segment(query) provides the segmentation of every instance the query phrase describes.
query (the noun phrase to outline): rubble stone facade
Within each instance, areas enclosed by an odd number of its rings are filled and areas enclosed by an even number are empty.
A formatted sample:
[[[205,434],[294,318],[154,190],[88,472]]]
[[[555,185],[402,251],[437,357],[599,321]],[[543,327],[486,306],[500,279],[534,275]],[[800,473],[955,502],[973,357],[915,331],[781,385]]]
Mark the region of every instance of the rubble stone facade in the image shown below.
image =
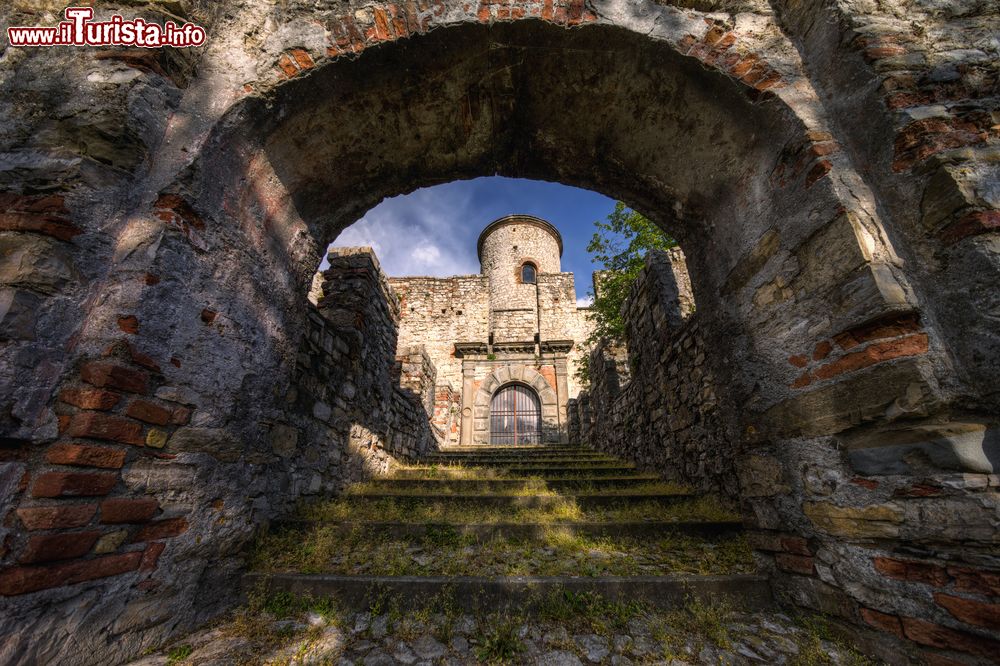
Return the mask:
[[[562,238],[557,229],[544,220],[528,215],[510,215],[488,224],[482,232],[476,245],[482,274],[445,278],[395,277],[388,280],[400,300],[399,349],[420,344],[436,368],[438,401],[434,423],[438,432],[447,433],[443,441],[454,444],[484,444],[490,441],[490,400],[499,388],[515,383],[530,387],[540,400],[543,442],[568,440],[567,404],[579,391],[575,372],[592,328],[587,308],[577,307],[574,274],[561,271]],[[525,265],[531,266],[525,281]]]
[[[626,202],[678,237],[690,267],[698,327],[730,438],[717,455],[735,468],[745,523],[781,597],[789,606],[824,611],[875,654],[897,663],[984,663],[1000,654],[997,534],[1000,527],[1000,327],[1000,168],[998,7],[990,0],[703,0],[420,0],[416,2],[196,0],[141,3],[94,0],[95,19],[118,13],[157,22],[181,16],[203,24],[210,39],[195,49],[11,48],[0,34],[0,517],[0,660],[18,663],[115,663],[136,655],[231,605],[245,546],[257,522],[280,517],[290,495],[286,461],[272,448],[271,427],[291,419],[288,399],[309,317],[304,298],[324,251],[341,231],[381,200],[419,187],[488,175],[543,179],[596,190]],[[2,25],[55,25],[66,2],[16,0],[0,4]]]

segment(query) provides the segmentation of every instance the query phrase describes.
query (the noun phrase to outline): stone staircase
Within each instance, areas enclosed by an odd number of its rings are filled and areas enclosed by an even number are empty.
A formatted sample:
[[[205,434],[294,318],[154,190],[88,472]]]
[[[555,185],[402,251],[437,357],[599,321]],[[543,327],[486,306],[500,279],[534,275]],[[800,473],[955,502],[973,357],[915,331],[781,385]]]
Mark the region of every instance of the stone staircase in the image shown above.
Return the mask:
[[[245,588],[314,597],[334,597],[347,607],[364,610],[388,594],[400,600],[404,607],[443,597],[469,613],[510,608],[524,613],[555,593],[597,594],[610,601],[638,602],[657,609],[679,608],[693,599],[705,602],[729,601],[747,610],[767,609],[773,600],[765,577],[757,575],[738,520],[708,498],[696,497],[683,488],[638,471],[632,465],[591,449],[571,446],[520,446],[516,447],[451,447],[426,456],[417,464],[398,469],[392,476],[352,486],[343,496],[306,508],[294,519],[276,525],[260,541],[253,556],[253,571],[245,576]]]
[[[244,582],[246,603],[198,631],[176,639],[132,666],[314,666],[472,666],[482,664],[533,664],[537,666],[668,664],[672,666],[786,664],[872,664],[832,635],[822,618],[792,618],[774,608],[766,578],[756,574],[751,553],[736,517],[709,497],[698,497],[609,456],[582,447],[532,447],[448,448],[395,471],[391,476],[352,486],[346,494],[303,508],[296,517],[276,525],[256,543]]]

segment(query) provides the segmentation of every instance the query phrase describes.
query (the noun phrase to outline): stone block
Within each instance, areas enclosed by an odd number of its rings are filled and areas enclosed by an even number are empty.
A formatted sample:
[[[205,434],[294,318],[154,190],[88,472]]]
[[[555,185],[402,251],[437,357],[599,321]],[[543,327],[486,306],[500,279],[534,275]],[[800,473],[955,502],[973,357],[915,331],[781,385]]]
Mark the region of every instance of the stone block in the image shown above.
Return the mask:
[[[285,458],[291,457],[297,451],[298,433],[298,429],[292,426],[281,424],[276,424],[271,430],[269,437],[271,445],[272,451],[278,455]]]
[[[31,340],[35,338],[35,322],[41,298],[35,294],[24,289],[0,288],[0,339]]]
[[[876,431],[843,438],[851,466],[860,473],[866,475],[912,474],[927,470],[928,466],[943,470],[989,474],[1000,471],[1000,427],[981,421],[955,421],[944,424],[926,424]]]
[[[51,239],[31,234],[0,234],[0,284],[27,288],[42,293],[52,294],[72,278],[71,262],[61,243]]]
[[[883,504],[860,507],[843,507],[827,502],[806,502],[803,506],[803,511],[818,529],[832,535],[850,538],[890,538],[899,536],[900,528],[904,515],[902,508],[895,504]]]
[[[223,462],[235,462],[242,453],[242,448],[237,440],[225,430],[218,428],[185,427],[177,429],[167,442],[168,449],[173,453],[204,453],[210,455]]]
[[[783,466],[780,460],[771,456],[757,455],[748,455],[738,460],[737,473],[739,478],[741,491],[744,497],[763,497],[789,493],[790,487],[784,478]]]

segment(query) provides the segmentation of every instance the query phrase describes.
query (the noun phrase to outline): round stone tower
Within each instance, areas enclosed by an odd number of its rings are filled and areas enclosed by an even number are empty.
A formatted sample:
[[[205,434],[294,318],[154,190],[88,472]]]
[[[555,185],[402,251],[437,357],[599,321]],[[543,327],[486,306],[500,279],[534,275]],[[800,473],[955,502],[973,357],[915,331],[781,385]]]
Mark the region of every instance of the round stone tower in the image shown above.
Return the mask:
[[[489,277],[491,284],[522,284],[521,268],[526,263],[533,265],[538,273],[556,273],[561,271],[562,238],[558,230],[550,223],[540,218],[528,215],[515,214],[500,218],[487,225],[479,236],[477,247],[482,273]]]
[[[538,281],[543,275],[561,272],[562,239],[557,229],[547,221],[533,216],[517,214],[503,217],[492,222],[484,228],[479,237],[477,247],[482,272],[489,280],[491,320],[490,332],[496,341],[533,341],[538,331]]]

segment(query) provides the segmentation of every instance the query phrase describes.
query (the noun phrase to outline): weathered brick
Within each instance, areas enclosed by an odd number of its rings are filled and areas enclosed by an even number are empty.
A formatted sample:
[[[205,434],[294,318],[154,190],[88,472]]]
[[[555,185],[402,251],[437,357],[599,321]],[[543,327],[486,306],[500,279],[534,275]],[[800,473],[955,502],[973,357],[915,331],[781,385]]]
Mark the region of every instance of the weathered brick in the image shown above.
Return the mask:
[[[101,522],[108,524],[137,523],[148,521],[154,516],[159,507],[157,499],[149,498],[112,498],[104,500],[101,504]]]
[[[801,355],[793,355],[788,358],[788,362],[795,367],[802,368],[808,365],[809,361],[808,357]]]
[[[917,643],[937,648],[950,649],[973,654],[991,659],[995,658],[1000,652],[1000,642],[969,633],[958,631],[920,618],[901,617],[905,637]]]
[[[965,623],[992,630],[1000,631],[1000,604],[989,603],[938,592],[933,595],[936,603],[944,608],[955,618]]]
[[[65,434],[73,437],[83,437],[104,440],[139,446],[143,444],[142,427],[140,423],[119,416],[95,412],[82,412],[74,415]]]
[[[190,421],[192,411],[189,407],[181,406],[174,409],[171,416],[171,423],[175,425],[187,425]]]
[[[62,241],[71,241],[76,235],[81,234],[82,230],[65,220],[53,216],[19,212],[0,212],[0,231],[17,231],[38,233],[52,237]]]
[[[135,364],[158,373],[160,371],[160,367],[153,358],[137,349],[133,344],[127,343],[127,348],[131,361]]]
[[[101,388],[108,387],[134,393],[146,393],[148,389],[148,375],[141,371],[125,367],[106,361],[92,361],[83,365],[80,372],[81,377],[85,382]]]
[[[187,519],[183,516],[155,521],[150,523],[141,529],[135,536],[131,542],[135,543],[174,537],[184,533],[189,527]]]
[[[0,573],[0,595],[7,596],[18,595],[122,574],[138,569],[142,556],[142,551],[136,551],[69,563],[41,566],[24,566],[8,568]]]
[[[122,467],[127,453],[122,450],[72,443],[56,443],[46,451],[46,461],[53,464],[87,466],[111,469],[118,469]]]
[[[990,596],[1000,597],[1000,571],[991,571],[974,569],[966,567],[949,567],[948,572],[954,579],[954,589],[958,591],[970,592]]]
[[[812,575],[814,572],[814,557],[783,553],[779,553],[775,555],[775,563],[781,569],[788,572],[806,575]]]
[[[148,545],[144,551],[140,566],[140,570],[145,571],[149,571],[155,569],[157,565],[159,557],[167,545],[163,542],[155,542]]]
[[[118,482],[118,475],[114,473],[51,472],[46,472],[37,476],[32,487],[32,496],[37,497],[89,496],[107,495]]]
[[[901,638],[903,637],[903,631],[901,622],[899,617],[871,609],[867,608],[861,608],[860,613],[863,620],[869,625],[882,631],[891,633]]]
[[[65,403],[82,409],[97,410],[108,410],[114,407],[120,400],[120,394],[97,388],[81,387],[63,389],[59,395],[59,399]]]
[[[54,534],[34,535],[29,538],[26,548],[19,557],[19,562],[25,564],[46,562],[80,557],[88,553],[100,536],[100,532],[94,531],[77,532]]]
[[[943,242],[951,244],[968,237],[993,232],[1000,231],[1000,211],[992,210],[988,211],[976,211],[965,215],[957,221],[942,231],[940,236]]]
[[[877,557],[872,560],[876,570],[891,578],[912,582],[917,582],[940,587],[946,585],[950,579],[944,567],[931,563],[912,560],[903,560],[895,558]]]
[[[132,402],[127,408],[126,413],[129,416],[145,422],[157,425],[165,425],[170,422],[172,415],[171,411],[157,404],[145,400],[137,399]]]
[[[832,164],[829,160],[821,159],[816,162],[806,175],[805,184],[807,188],[811,187],[815,183],[829,173],[832,168]]]
[[[928,349],[928,337],[925,332],[898,339],[872,344],[860,351],[847,354],[831,362],[816,369],[812,374],[819,379],[828,379],[832,377],[893,359],[924,354]]]
[[[899,337],[920,331],[920,324],[918,315],[912,313],[900,316],[893,316],[887,319],[882,319],[849,329],[837,334],[833,338],[834,342],[842,349],[847,351],[866,342],[874,340]]]
[[[137,334],[139,330],[139,320],[133,315],[128,315],[124,316],[119,316],[117,322],[119,329],[124,332],[131,334]]]
[[[52,506],[36,507],[23,507],[16,509],[17,516],[28,530],[68,528],[80,527],[90,522],[96,512],[97,505],[93,503],[86,504],[61,504]]]

